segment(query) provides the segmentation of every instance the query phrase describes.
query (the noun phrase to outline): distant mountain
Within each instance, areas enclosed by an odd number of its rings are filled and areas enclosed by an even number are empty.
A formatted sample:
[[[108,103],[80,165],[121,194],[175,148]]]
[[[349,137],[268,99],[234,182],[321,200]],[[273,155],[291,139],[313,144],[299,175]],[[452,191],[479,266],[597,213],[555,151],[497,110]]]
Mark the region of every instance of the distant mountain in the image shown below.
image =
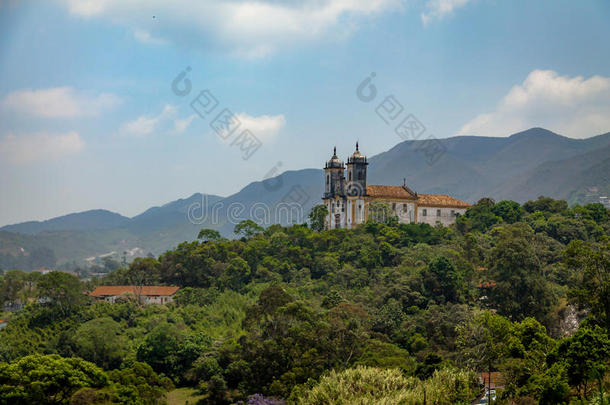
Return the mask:
[[[610,145],[596,150],[565,159],[545,162],[526,172],[512,178],[505,182],[503,186],[493,190],[491,194],[503,199],[510,198],[519,201],[524,201],[532,198],[535,194],[551,196],[560,199],[564,199],[571,203],[587,202],[586,197],[589,189],[599,189],[607,194],[610,190]]]
[[[96,230],[117,228],[125,225],[130,219],[114,212],[101,209],[96,210],[91,210],[78,213],[74,213],[58,217],[43,221],[29,221],[18,224],[5,226],[0,229],[0,231],[15,232],[27,234],[35,234],[46,231],[85,230]]]
[[[473,202],[484,196],[496,198],[510,198],[520,202],[535,198],[542,193],[532,189],[527,193],[518,193],[509,197],[502,193],[505,182],[518,177],[546,162],[565,159],[599,149],[610,144],[610,133],[586,139],[575,139],[567,138],[541,128],[533,128],[505,138],[492,138],[468,136],[460,136],[442,140],[447,152],[433,165],[426,163],[426,155],[418,148],[422,141],[409,141],[398,144],[387,152],[375,156],[370,159],[369,183],[401,184],[404,177],[411,187],[419,192],[446,193]]]
[[[421,193],[446,193],[473,203],[483,196],[524,202],[542,195],[566,199],[571,203],[594,201],[600,193],[610,193],[610,133],[584,139],[567,138],[542,128],[533,128],[504,138],[461,136],[440,140],[445,153],[432,164],[428,163],[424,147],[426,141],[408,141],[400,143],[387,151],[369,158],[368,184],[402,184],[404,178],[411,188]],[[248,218],[263,224],[302,222],[313,206],[320,203],[324,185],[323,169],[304,169],[286,172],[274,178],[251,183],[238,192],[225,198],[214,195],[197,194],[146,210],[132,219],[104,210],[87,211],[38,222],[27,222],[0,228],[0,254],[26,255],[33,250],[39,252],[46,247],[52,249],[59,263],[110,254],[120,256],[124,251],[133,256],[149,252],[157,255],[183,241],[195,239],[199,230],[204,227],[217,229],[230,238],[234,227],[240,220]],[[302,205],[302,212],[287,212],[286,205],[295,202]]]

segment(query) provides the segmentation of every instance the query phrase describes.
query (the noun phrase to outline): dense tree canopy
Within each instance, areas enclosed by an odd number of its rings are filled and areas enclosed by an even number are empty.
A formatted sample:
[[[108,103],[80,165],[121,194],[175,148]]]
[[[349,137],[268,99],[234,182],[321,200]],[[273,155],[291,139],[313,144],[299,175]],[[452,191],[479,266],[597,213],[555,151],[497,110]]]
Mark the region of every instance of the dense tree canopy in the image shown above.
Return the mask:
[[[377,217],[353,230],[323,230],[324,208],[314,208],[308,224],[262,227],[250,220],[236,225],[237,240],[224,239],[214,230],[202,229],[196,242],[185,242],[157,257],[138,258],[130,264],[116,268],[102,279],[83,283],[70,274],[55,272],[43,275],[9,270],[0,277],[0,297],[10,310],[14,303],[25,304],[24,309],[2,315],[9,323],[0,333],[0,389],[14,403],[159,403],[173,385],[195,389],[200,403],[216,404],[255,401],[262,403],[337,403],[337,397],[392,403],[392,398],[405,398],[406,403],[421,403],[423,392],[438,403],[469,403],[484,392],[473,372],[502,372],[506,385],[497,398],[504,402],[554,404],[596,398],[608,390],[610,310],[610,214],[599,204],[570,207],[564,202],[542,198],[520,205],[512,201],[481,200],[449,227],[400,223],[379,204]],[[85,293],[100,284],[167,285],[180,286],[172,304],[143,306],[136,301],[94,302]],[[353,384],[349,391],[338,383]]]

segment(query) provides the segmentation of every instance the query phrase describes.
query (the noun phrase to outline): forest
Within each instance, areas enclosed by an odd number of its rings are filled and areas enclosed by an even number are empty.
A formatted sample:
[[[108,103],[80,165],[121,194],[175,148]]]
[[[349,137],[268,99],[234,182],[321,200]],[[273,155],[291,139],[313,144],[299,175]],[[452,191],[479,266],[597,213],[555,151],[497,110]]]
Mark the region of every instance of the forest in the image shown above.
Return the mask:
[[[170,404],[168,393],[184,388],[194,393],[188,404],[470,404],[485,393],[478,375],[491,372],[502,376],[503,388],[497,390],[496,404],[610,404],[610,211],[600,204],[570,206],[564,201],[542,197],[526,203],[481,199],[450,227],[400,223],[381,206],[380,214],[353,230],[324,230],[325,207],[314,207],[307,224],[263,228],[248,219],[235,226],[235,239],[224,239],[216,230],[202,229],[197,241],[183,243],[157,257],[138,258],[103,277],[85,282],[70,274],[56,271],[45,274],[5,269],[0,279],[0,299],[6,308],[16,302],[27,303],[22,309],[1,314],[6,326],[0,330],[0,404]],[[87,293],[99,285],[164,285],[181,287],[170,305],[143,305],[129,295],[115,303],[92,300]]]

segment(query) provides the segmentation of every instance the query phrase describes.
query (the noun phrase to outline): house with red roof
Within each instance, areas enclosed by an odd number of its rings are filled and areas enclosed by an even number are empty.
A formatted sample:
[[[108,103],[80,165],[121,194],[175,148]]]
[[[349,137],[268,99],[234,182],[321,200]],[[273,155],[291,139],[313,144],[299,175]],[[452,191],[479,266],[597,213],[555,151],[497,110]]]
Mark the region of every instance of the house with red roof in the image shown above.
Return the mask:
[[[99,286],[88,295],[98,300],[102,300],[113,303],[121,299],[134,299],[145,304],[167,304],[172,302],[175,294],[179,289],[179,287],[173,286],[128,286]]]

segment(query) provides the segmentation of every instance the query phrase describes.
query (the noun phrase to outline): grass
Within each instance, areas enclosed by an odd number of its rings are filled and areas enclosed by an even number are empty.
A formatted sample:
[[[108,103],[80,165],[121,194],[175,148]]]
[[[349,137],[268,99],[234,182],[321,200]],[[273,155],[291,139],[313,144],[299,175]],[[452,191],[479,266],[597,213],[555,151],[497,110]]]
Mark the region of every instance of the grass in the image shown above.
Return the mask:
[[[204,397],[201,395],[197,395],[197,390],[192,388],[179,388],[169,392],[167,395],[167,401],[168,405],[193,405],[195,404]]]

